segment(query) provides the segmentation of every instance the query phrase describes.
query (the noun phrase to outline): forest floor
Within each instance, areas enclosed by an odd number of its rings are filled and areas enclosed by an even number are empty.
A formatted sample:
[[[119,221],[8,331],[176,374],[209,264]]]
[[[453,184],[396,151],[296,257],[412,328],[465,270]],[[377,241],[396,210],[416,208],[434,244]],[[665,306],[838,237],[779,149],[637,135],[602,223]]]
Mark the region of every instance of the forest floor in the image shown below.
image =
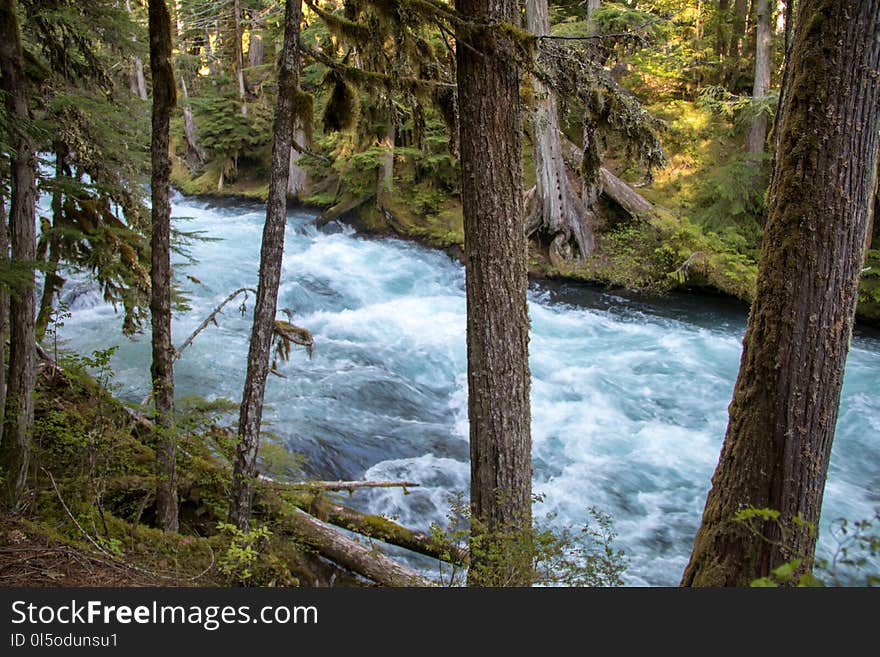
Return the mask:
[[[0,514],[0,587],[124,587],[169,586],[169,582],[122,564],[111,561],[94,551],[48,534],[43,526],[9,514]]]

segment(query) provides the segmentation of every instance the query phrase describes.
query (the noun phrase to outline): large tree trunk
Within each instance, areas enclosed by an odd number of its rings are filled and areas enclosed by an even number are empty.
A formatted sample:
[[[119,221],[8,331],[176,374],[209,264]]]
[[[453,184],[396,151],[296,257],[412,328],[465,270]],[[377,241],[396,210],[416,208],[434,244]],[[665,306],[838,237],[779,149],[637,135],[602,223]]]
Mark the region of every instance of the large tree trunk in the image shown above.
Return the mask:
[[[28,266],[35,258],[36,227],[35,222],[35,191],[36,158],[32,138],[27,132],[30,121],[26,75],[14,0],[0,0],[0,84],[5,95],[6,110],[10,125],[10,144],[14,153],[11,164],[11,182],[12,192],[10,216],[12,259],[21,266]],[[3,470],[6,501],[12,506],[17,505],[24,490],[28,468],[33,420],[36,371],[34,328],[35,301],[34,294],[34,276],[32,271],[12,288],[10,315],[11,323],[9,374],[2,440],[0,444],[0,466]]]
[[[496,552],[485,544],[507,533],[526,531],[531,527],[531,454],[528,345],[527,278],[527,245],[523,216],[519,95],[519,74],[513,57],[490,47],[493,40],[462,24],[458,39],[469,46],[457,48],[457,65],[462,176],[461,196],[464,220],[467,311],[467,340],[471,470],[472,562],[468,577],[469,585],[528,585],[532,578],[531,568],[510,554],[510,545],[501,541]],[[516,0],[457,0],[456,7],[466,21],[518,23]],[[499,48],[512,47],[503,36],[494,35]]]
[[[535,78],[533,82],[534,89],[533,124],[533,148],[536,177],[536,185],[533,208],[527,221],[527,234],[541,234],[550,244],[550,259],[556,265],[577,255],[584,258],[592,253],[594,240],[590,224],[594,217],[593,209],[585,207],[570,181],[563,156],[559,133],[556,96],[543,82]],[[547,0],[526,0],[526,21],[528,30],[538,36],[549,34],[550,28]]]
[[[757,5],[756,51],[755,60],[755,75],[752,95],[753,99],[759,99],[766,95],[769,87],[771,74],[770,65],[772,54],[771,5],[770,0],[758,0]],[[747,137],[747,152],[753,156],[757,156],[763,153],[767,130],[767,115],[762,111],[751,123]]]
[[[152,213],[151,248],[151,268],[152,388],[156,411],[157,497],[157,513],[159,525],[166,531],[178,531],[177,497],[176,446],[174,414],[173,346],[171,331],[171,290],[170,235],[171,229],[169,129],[171,113],[176,101],[176,89],[171,61],[171,20],[165,0],[149,0],[150,60],[153,88],[152,130],[151,151],[152,165],[151,188]]]
[[[229,517],[231,523],[244,530],[248,529],[253,499],[253,481],[256,476],[257,457],[260,439],[260,427],[265,389],[281,271],[286,222],[287,192],[293,126],[295,119],[295,97],[298,92],[299,40],[301,0],[287,0],[285,12],[284,42],[280,64],[277,102],[274,121],[272,159],[266,217],[262,239],[259,280],[238,431],[239,442],[235,459]]]
[[[854,319],[857,289],[874,190],[880,130],[880,34],[878,27],[880,0],[803,0],[794,39],[789,90],[785,93],[777,170],[771,188],[755,298],[752,306],[724,444],[683,584],[694,586],[745,585],[796,556],[809,568],[815,547],[815,535],[792,518],[818,523],[837,413],[844,366]],[[746,505],[780,511],[784,537],[775,525],[764,528],[768,541],[748,533],[733,520],[734,514]]]

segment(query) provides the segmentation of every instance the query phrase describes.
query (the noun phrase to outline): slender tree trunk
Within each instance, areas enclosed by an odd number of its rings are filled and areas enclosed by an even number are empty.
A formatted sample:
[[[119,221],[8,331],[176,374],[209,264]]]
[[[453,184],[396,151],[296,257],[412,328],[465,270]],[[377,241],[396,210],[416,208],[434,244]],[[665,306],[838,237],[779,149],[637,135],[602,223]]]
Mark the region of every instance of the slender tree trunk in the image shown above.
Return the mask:
[[[589,223],[595,218],[591,206],[588,210],[571,184],[562,152],[555,93],[536,77],[533,81],[534,99],[532,123],[533,127],[533,148],[536,177],[536,185],[533,208],[527,221],[527,234],[542,234],[550,244],[550,259],[557,266],[577,255],[584,258],[592,253],[595,240]],[[526,0],[526,24],[529,31],[539,37],[550,33],[550,26],[547,0]]]
[[[240,5],[239,0],[233,0],[232,49],[231,55],[233,60],[233,70],[237,81],[239,97],[241,104],[241,115],[247,116],[246,91],[243,68],[242,38],[241,17]]]
[[[150,59],[153,87],[152,132],[151,150],[152,164],[151,190],[152,206],[151,267],[152,387],[156,410],[157,496],[157,513],[159,525],[166,531],[173,532],[178,530],[176,452],[174,413],[173,347],[171,329],[171,288],[170,237],[171,227],[169,131],[171,112],[176,103],[176,88],[171,61],[171,19],[165,0],[149,0]]]
[[[187,144],[187,156],[190,163],[196,168],[200,168],[205,162],[207,158],[207,154],[203,146],[199,144],[197,127],[189,105],[189,99],[188,92],[184,75],[180,75],[180,81],[183,101],[181,105],[184,128],[184,134]]]
[[[263,39],[262,30],[264,26],[261,22],[257,24],[256,20],[250,35],[248,54],[248,66],[251,68],[262,65],[264,56]]]
[[[35,189],[36,159],[32,138],[28,133],[30,120],[26,75],[14,0],[0,0],[0,84],[5,95],[6,111],[10,121],[10,144],[14,153],[11,164],[11,182],[12,192],[10,216],[12,260],[20,266],[27,266],[34,261],[36,241],[35,210],[36,193]],[[11,328],[10,345],[10,362],[3,436],[0,442],[0,466],[3,470],[6,502],[12,507],[18,504],[24,491],[29,461],[34,409],[33,396],[36,378],[34,326],[35,303],[34,292],[34,276],[32,271],[12,289],[10,309]]]
[[[10,300],[8,291],[5,286],[0,286],[0,443],[2,443],[3,428],[5,412],[7,378],[6,365],[6,346],[9,320]],[[9,242],[8,223],[6,211],[5,198],[0,195],[0,261],[5,267],[9,262]]]
[[[809,568],[815,548],[815,535],[792,519],[798,516],[810,523],[818,523],[836,419],[845,360],[854,319],[858,283],[875,188],[880,128],[880,48],[880,0],[802,0],[792,51],[791,70],[781,122],[780,151],[771,188],[756,291],[749,319],[741,364],[730,408],[727,432],[683,584],[693,586],[745,585],[795,556]],[[763,529],[769,541],[754,536],[733,521],[734,514],[746,505],[780,511],[784,536],[774,524]]]
[[[377,197],[381,203],[383,199],[391,195],[393,188],[393,170],[395,149],[396,133],[396,127],[392,116],[389,114],[387,127],[385,136],[379,141],[379,147],[385,149],[382,161],[382,165],[379,175],[377,190]]]
[[[519,96],[519,74],[514,58],[501,50],[512,45],[495,34],[498,51],[490,48],[493,41],[480,34],[480,28],[459,27],[458,41],[457,63],[462,179],[461,195],[464,219],[467,310],[467,341],[471,469],[472,561],[468,579],[470,585],[528,585],[532,579],[530,565],[517,560],[501,537],[508,533],[527,531],[531,526],[531,454],[528,345],[527,278],[527,245],[523,216]],[[456,7],[466,21],[518,23],[518,3],[514,0],[457,0]],[[487,549],[486,540],[500,549]]]
[[[734,0],[727,53],[728,55],[725,70],[725,79],[729,90],[735,91],[740,77],[740,63],[743,56],[743,44],[745,37],[749,0]]]
[[[715,28],[715,37],[714,50],[716,55],[722,63],[727,54],[727,50],[729,46],[729,40],[726,28],[727,16],[729,9],[729,0],[718,0],[717,16]]]
[[[755,74],[752,97],[758,99],[766,95],[769,87],[771,74],[770,65],[772,54],[771,5],[770,0],[757,0],[757,16],[755,70]],[[763,153],[767,130],[767,114],[762,112],[753,119],[747,137],[747,151],[750,155],[757,156]]]
[[[56,228],[61,225],[63,212],[63,193],[59,185],[53,192],[52,203],[52,226],[48,238],[48,249],[47,266],[41,298],[35,326],[35,336],[38,343],[43,341],[54,306],[54,300],[64,285],[65,279],[58,275],[59,253],[58,237],[55,233]],[[55,142],[54,146],[55,156],[55,183],[60,183],[69,172],[67,161],[69,151],[67,145],[62,142]]]
[[[298,198],[305,191],[307,180],[307,172],[298,164],[303,154],[298,151],[296,147],[292,147],[290,151],[287,192],[289,197],[294,198]],[[306,143],[306,134],[298,125],[294,130],[294,141],[302,145]]]
[[[301,15],[301,0],[287,0],[285,11],[284,41],[279,72],[279,88],[274,120],[272,157],[266,218],[262,240],[259,281],[238,430],[239,441],[235,459],[229,517],[230,522],[243,530],[248,529],[253,500],[253,481],[256,476],[257,457],[260,439],[260,427],[266,381],[268,375],[271,343],[280,280],[285,233],[288,177],[293,125],[296,118],[294,104],[299,84],[299,35]]]
[[[146,101],[148,97],[147,93],[142,60],[139,56],[135,55],[133,59],[133,70],[131,74],[130,86],[133,93],[137,94],[141,100]],[[130,0],[126,0],[125,5],[127,11],[130,17],[132,14]]]

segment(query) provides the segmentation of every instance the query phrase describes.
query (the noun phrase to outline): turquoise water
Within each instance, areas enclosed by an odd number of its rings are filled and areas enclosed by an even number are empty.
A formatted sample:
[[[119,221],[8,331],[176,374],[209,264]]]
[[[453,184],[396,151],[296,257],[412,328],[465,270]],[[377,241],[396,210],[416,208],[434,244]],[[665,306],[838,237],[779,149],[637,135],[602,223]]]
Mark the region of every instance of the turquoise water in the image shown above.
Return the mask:
[[[660,303],[607,294],[585,286],[535,283],[530,291],[534,490],[545,498],[535,511],[560,526],[577,527],[588,521],[591,505],[611,515],[630,564],[626,578],[631,585],[676,585],[688,558],[726,425],[726,412],[738,367],[746,310],[742,306],[710,298],[673,297]],[[397,240],[360,238],[341,226],[316,231],[309,213],[290,213],[279,307],[294,310],[294,322],[311,330],[316,341],[312,360],[299,350],[280,368],[286,378],[270,377],[264,420],[291,450],[305,455],[307,473],[323,478],[407,479],[423,484],[407,492],[390,489],[357,492],[347,503],[398,518],[405,525],[423,528],[446,517],[450,494],[468,489],[464,270],[442,253]],[[823,514],[822,550],[827,554],[834,544],[825,528],[833,517],[867,518],[880,503],[880,394],[880,337],[860,334],[852,341]],[[191,296],[192,311],[174,318],[174,340],[179,345],[213,308],[235,288],[256,285],[264,207],[256,204],[214,205],[177,196],[173,207],[178,228],[220,238],[193,245],[198,263],[178,270],[183,286]],[[177,395],[239,398],[244,373],[253,299],[243,317],[232,303],[218,321],[199,336],[176,366]],[[112,363],[124,397],[139,401],[148,389],[149,335],[130,340],[120,334],[121,318],[86,284],[68,284],[64,292],[73,314],[61,331],[65,346],[84,353],[116,343],[120,348]]]

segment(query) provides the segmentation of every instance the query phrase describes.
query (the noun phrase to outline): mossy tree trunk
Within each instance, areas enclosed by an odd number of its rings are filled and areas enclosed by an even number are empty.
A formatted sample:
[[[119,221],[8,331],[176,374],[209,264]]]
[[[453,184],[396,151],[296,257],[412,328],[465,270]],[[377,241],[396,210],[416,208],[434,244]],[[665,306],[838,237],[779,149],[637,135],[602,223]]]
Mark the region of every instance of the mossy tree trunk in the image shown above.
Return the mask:
[[[229,516],[230,522],[243,530],[248,530],[252,508],[260,437],[260,429],[266,381],[269,371],[270,350],[280,281],[285,233],[289,166],[293,127],[296,117],[295,106],[299,83],[299,37],[301,14],[301,0],[288,0],[285,7],[284,40],[280,63],[277,101],[274,120],[272,156],[266,218],[262,239],[259,279],[238,430],[238,444],[235,458]]]
[[[550,258],[554,265],[558,265],[577,256],[582,258],[590,255],[595,244],[590,224],[594,219],[594,211],[583,204],[569,178],[562,151],[555,93],[537,78],[533,80],[534,100],[532,111],[533,142],[536,182],[533,206],[527,222],[527,233],[543,236],[550,245]],[[525,11],[527,30],[538,36],[549,34],[550,26],[547,0],[526,0]]]
[[[12,260],[22,266],[29,266],[35,259],[36,236],[35,215],[36,192],[35,188],[36,156],[30,130],[27,81],[15,1],[0,0],[0,86],[5,95],[6,110],[10,128],[9,142],[13,153],[10,170],[11,196],[10,217]],[[25,489],[30,453],[34,406],[33,396],[36,378],[34,319],[35,311],[34,276],[32,271],[21,278],[12,289],[10,308],[10,359],[3,433],[0,443],[0,465],[3,471],[6,502],[12,507],[18,504]]]
[[[151,371],[152,389],[156,412],[157,498],[157,517],[159,525],[166,531],[176,532],[178,528],[176,454],[174,411],[173,347],[171,328],[171,292],[172,276],[170,258],[170,241],[171,227],[169,130],[171,113],[176,103],[176,89],[171,60],[171,19],[165,0],[149,0],[150,61],[153,97],[151,151],[152,172],[151,177],[151,296],[152,360]]]
[[[691,586],[743,586],[791,559],[799,557],[808,568],[815,550],[815,536],[794,517],[816,524],[819,519],[846,358],[854,317],[857,290],[874,195],[880,128],[880,33],[878,26],[880,0],[804,0],[800,6],[781,121],[780,150],[768,199],[768,215],[760,260],[756,294],[748,322],[741,365],[729,411],[728,428],[690,560],[681,584]],[[779,511],[782,530],[773,522],[762,529],[765,538],[755,536],[734,521],[734,514],[746,505]]]
[[[531,454],[528,345],[527,278],[527,248],[523,209],[519,96],[519,73],[507,39],[497,34],[490,39],[478,28],[461,25],[457,37],[461,45],[457,50],[457,78],[460,113],[460,140],[462,175],[461,195],[464,219],[467,314],[467,337],[471,472],[470,502],[472,518],[470,585],[527,585],[532,581],[531,565],[516,558],[503,536],[531,529]],[[457,0],[456,7],[465,20],[486,25],[502,21],[518,24],[518,3],[514,0]]]
[[[752,96],[756,101],[766,95],[769,88],[771,75],[770,66],[772,54],[772,43],[771,20],[772,8],[770,0],[758,0],[756,8],[757,16],[756,37],[755,73]],[[767,114],[762,112],[755,116],[750,125],[747,137],[747,151],[750,155],[759,156],[763,153],[767,130]]]

